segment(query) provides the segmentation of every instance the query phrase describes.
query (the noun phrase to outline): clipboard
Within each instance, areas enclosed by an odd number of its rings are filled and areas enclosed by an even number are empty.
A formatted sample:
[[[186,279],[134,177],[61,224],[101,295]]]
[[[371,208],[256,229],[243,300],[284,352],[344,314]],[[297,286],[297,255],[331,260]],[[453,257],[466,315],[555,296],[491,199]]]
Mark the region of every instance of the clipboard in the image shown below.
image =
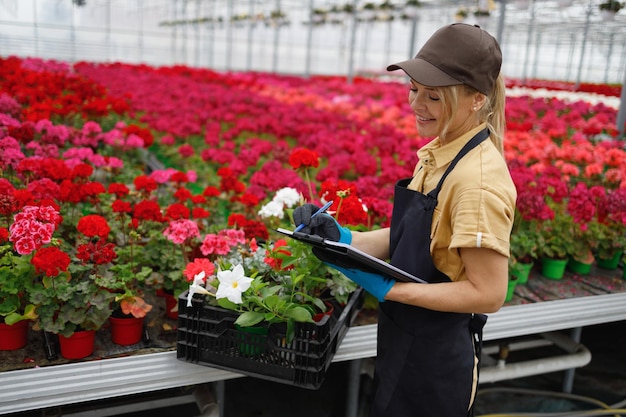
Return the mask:
[[[319,251],[323,251],[324,257],[326,261],[332,264],[351,269],[358,269],[367,272],[379,274],[403,282],[414,282],[427,284],[428,282],[396,267],[384,261],[370,255],[350,245],[322,238],[318,235],[313,235],[279,228],[275,230],[282,234],[311,245]]]

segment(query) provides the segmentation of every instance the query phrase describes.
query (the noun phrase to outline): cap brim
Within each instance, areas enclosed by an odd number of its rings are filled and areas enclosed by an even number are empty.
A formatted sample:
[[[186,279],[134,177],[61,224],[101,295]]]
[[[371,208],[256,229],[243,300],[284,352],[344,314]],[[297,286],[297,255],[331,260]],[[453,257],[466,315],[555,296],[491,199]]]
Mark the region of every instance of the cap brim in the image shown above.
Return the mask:
[[[463,84],[463,82],[450,76],[435,66],[422,59],[416,58],[390,65],[387,68],[388,71],[392,71],[400,69],[404,71],[407,75],[415,81],[425,86],[436,87]]]

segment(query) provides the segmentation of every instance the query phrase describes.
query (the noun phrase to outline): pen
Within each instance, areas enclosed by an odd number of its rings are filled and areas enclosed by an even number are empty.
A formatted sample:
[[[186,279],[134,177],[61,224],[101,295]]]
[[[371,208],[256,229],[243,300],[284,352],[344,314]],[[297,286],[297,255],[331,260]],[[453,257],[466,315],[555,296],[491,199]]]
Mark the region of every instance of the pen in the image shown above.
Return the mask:
[[[319,209],[314,213],[311,216],[312,219],[314,217],[321,213],[325,212],[333,203],[332,199],[331,201],[327,202],[324,206]],[[304,228],[305,226],[304,222],[303,224],[298,225],[294,231],[294,232],[298,232]]]

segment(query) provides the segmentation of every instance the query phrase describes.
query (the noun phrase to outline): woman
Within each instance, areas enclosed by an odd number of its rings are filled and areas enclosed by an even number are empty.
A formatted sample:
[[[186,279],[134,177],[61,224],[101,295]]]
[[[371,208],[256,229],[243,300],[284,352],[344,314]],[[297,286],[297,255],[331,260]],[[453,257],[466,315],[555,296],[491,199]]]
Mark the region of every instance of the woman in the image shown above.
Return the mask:
[[[367,232],[352,232],[340,226],[328,215],[311,216],[316,206],[306,205],[294,211],[294,222],[306,224],[304,231],[347,243],[426,280],[429,284],[395,282],[379,275],[337,266],[346,275],[379,299],[378,338],[374,396],[370,416],[462,417],[472,415],[478,380],[478,364],[485,314],[497,311],[504,302],[508,277],[509,240],[513,219],[516,193],[503,156],[502,141],[504,126],[504,85],[500,75],[501,52],[496,39],[477,26],[454,24],[438,29],[413,59],[388,66],[389,71],[401,69],[409,76],[409,103],[415,115],[419,136],[435,138],[418,152],[419,161],[411,178],[399,181],[396,186],[391,227]]]

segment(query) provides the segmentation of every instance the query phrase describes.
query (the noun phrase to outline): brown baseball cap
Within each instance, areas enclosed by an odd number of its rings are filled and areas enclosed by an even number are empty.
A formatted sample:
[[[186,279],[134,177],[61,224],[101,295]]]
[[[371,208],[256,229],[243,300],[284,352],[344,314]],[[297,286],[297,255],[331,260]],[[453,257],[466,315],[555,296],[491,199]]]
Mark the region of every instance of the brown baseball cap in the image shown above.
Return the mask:
[[[465,84],[474,88],[485,95],[489,95],[500,72],[502,60],[501,50],[495,38],[486,31],[475,25],[456,23],[441,28],[432,35],[413,59],[389,65],[386,70],[391,71],[401,69],[410,77],[418,83],[431,87],[435,87]]]

